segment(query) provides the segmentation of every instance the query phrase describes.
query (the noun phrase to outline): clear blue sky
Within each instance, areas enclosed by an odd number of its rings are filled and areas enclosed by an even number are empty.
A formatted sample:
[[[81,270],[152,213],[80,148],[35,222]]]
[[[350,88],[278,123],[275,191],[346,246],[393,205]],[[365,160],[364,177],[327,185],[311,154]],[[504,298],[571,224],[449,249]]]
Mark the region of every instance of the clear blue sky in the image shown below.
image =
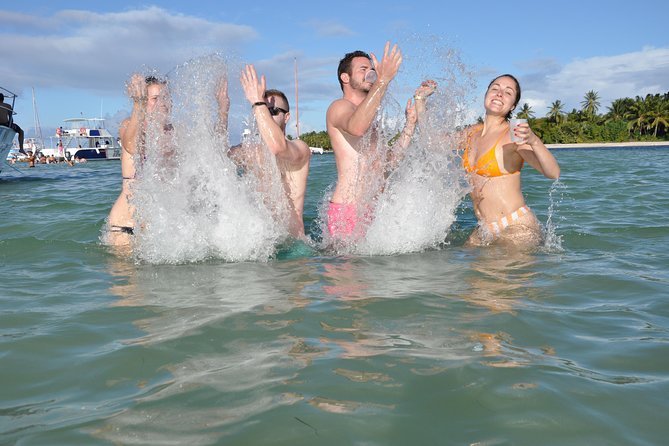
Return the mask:
[[[326,2],[160,1],[141,3],[120,0],[107,2],[30,0],[4,3],[0,15],[1,58],[0,85],[20,95],[16,107],[18,121],[30,136],[33,125],[32,90],[34,86],[43,133],[50,134],[65,118],[107,116],[113,129],[131,107],[124,93],[124,82],[131,74],[152,67],[163,73],[196,56],[219,52],[240,63],[251,62],[267,77],[269,86],[284,90],[294,103],[293,66],[297,58],[300,84],[299,97],[301,131],[324,130],[327,105],[341,94],[336,77],[337,62],[347,52],[358,49],[381,54],[386,39],[399,43],[405,54],[402,70],[397,76],[397,85],[414,86],[422,76],[440,78],[439,63],[429,64],[433,54],[456,50],[477,84],[472,93],[480,104],[485,86],[495,74],[510,72],[518,76],[524,93],[520,103],[529,102],[537,116],[545,116],[549,104],[558,99],[565,103],[567,111],[579,107],[585,93],[592,89],[600,94],[603,112],[613,99],[669,91],[669,42],[666,1],[571,1],[548,2],[517,0],[505,2],[479,1],[347,1]],[[243,104],[236,73],[231,73],[231,97],[241,111]],[[482,112],[474,107],[473,115]]]

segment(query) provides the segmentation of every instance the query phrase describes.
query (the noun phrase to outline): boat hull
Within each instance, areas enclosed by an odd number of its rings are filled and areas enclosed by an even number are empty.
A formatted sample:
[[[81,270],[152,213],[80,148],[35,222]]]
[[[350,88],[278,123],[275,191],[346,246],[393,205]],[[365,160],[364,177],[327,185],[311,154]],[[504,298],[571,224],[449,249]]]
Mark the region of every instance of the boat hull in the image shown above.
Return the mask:
[[[56,146],[57,155],[68,159],[73,158],[84,158],[87,160],[113,160],[120,159],[121,153],[121,147],[117,139],[113,137],[104,125],[105,120],[102,118],[72,118],[64,120],[64,126],[57,129],[56,134],[57,141]]]
[[[9,153],[12,148],[13,141],[16,134],[14,130],[8,127],[4,126],[0,126],[0,173],[5,166],[6,160]]]
[[[105,160],[109,160],[120,159],[120,148],[102,148],[98,149],[78,149],[72,154],[72,149],[66,150],[66,157],[83,158],[90,161]]]

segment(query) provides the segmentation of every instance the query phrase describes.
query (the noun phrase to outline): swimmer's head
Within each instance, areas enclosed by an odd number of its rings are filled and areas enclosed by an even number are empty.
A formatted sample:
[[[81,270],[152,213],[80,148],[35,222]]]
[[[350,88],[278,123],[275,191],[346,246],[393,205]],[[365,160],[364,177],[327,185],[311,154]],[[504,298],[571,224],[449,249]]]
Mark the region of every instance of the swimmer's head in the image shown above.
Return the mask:
[[[263,98],[266,101],[270,98],[274,96],[280,97],[283,101],[285,103],[285,107],[281,107],[286,109],[286,111],[290,111],[289,107],[289,103],[287,98],[285,94],[281,91],[274,89],[269,89],[265,91]]]
[[[171,103],[166,88],[162,88],[167,85],[167,81],[151,75],[145,77],[145,82],[147,86],[147,110],[150,112],[158,110],[164,113],[168,113],[171,108]]]
[[[166,81],[152,75],[150,75],[145,77],[145,81],[147,86],[157,84],[163,85],[166,84]]]
[[[285,128],[290,116],[289,110],[290,111],[288,99],[283,92],[275,89],[270,89],[265,91],[263,98],[268,105],[268,109],[272,117],[285,133]]]
[[[517,79],[513,75],[509,74],[502,74],[493,79],[489,84],[486,91],[487,95],[493,85],[497,86],[502,78],[508,78],[513,85],[511,89],[515,92],[514,97],[513,104],[506,116],[507,120],[511,118],[513,111],[517,105],[521,97],[521,88]]]
[[[363,51],[358,50],[353,52],[348,53],[340,60],[338,68],[338,78],[342,92],[344,88],[344,83],[342,80],[342,75],[346,74],[350,77],[352,74],[352,65],[353,59],[359,57],[363,57],[368,59],[370,68],[372,64],[371,58],[369,54]]]

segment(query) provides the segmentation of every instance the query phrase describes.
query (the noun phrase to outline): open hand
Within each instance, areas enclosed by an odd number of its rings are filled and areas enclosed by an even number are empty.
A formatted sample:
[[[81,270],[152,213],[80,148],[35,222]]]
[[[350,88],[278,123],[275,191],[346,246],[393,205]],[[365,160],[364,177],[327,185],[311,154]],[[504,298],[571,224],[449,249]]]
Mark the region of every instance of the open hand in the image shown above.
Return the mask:
[[[134,73],[126,84],[127,95],[136,103],[142,103],[146,102],[147,98],[147,88],[145,78],[142,74]]]
[[[247,99],[251,104],[264,101],[264,94],[266,90],[266,81],[263,74],[259,82],[254,66],[248,63],[242,71],[240,78],[241,84]]]
[[[426,98],[433,94],[437,87],[436,81],[432,80],[424,80],[421,84],[415,91],[414,98],[417,100],[425,99]]]
[[[382,81],[386,83],[390,82],[394,78],[398,71],[402,61],[402,57],[401,52],[396,44],[394,44],[391,50],[390,45],[390,41],[387,41],[384,50],[384,54],[380,63],[374,54],[375,53],[371,53],[371,58],[378,76],[377,82]]]

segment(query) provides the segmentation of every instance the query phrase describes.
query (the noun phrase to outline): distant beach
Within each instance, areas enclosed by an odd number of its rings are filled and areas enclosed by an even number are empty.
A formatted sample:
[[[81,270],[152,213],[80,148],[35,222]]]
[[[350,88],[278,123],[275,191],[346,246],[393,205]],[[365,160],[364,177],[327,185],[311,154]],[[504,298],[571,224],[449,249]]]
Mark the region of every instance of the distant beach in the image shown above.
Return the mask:
[[[669,141],[654,141],[652,142],[623,142],[601,143],[584,143],[562,144],[546,144],[546,147],[550,149],[567,149],[590,148],[613,148],[636,147],[664,147],[669,148]]]
[[[578,149],[601,148],[633,148],[646,147],[669,148],[669,141],[653,141],[651,142],[631,142],[587,143],[556,144],[546,144],[546,147],[550,149]],[[324,153],[332,153],[332,149],[324,149]]]

